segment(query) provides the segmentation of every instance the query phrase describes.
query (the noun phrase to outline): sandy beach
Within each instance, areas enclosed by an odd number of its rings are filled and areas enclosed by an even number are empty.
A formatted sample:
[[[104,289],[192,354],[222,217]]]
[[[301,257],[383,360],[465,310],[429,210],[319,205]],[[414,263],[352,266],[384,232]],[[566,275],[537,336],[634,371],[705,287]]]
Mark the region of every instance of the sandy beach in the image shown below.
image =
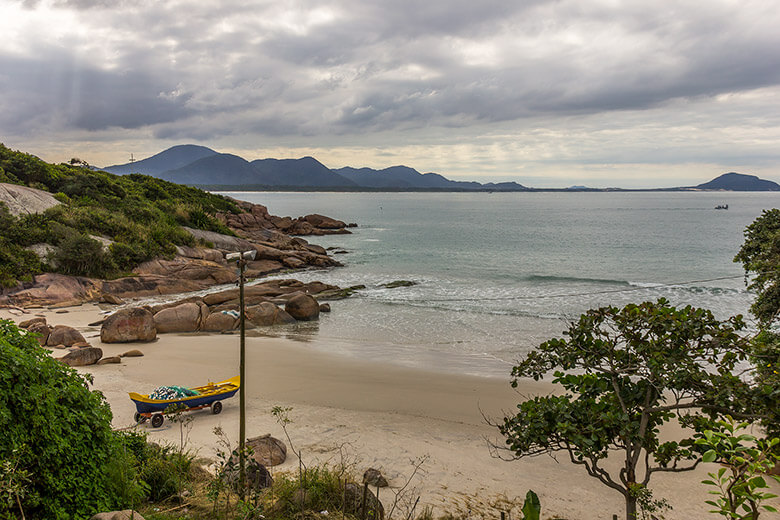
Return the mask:
[[[451,511],[472,511],[471,517],[500,517],[495,505],[504,498],[521,501],[529,488],[540,496],[544,518],[589,519],[612,519],[612,514],[623,515],[622,497],[587,475],[583,467],[573,465],[562,455],[559,463],[547,456],[508,462],[491,458],[486,439],[500,440],[495,429],[486,424],[483,416],[496,417],[513,408],[524,396],[551,393],[551,384],[525,381],[517,391],[511,388],[508,379],[475,377],[427,371],[355,360],[315,350],[303,343],[281,338],[247,337],[247,434],[251,437],[268,433],[284,440],[284,433],[270,412],[273,406],[291,407],[288,431],[306,463],[340,460],[340,446],[360,474],[369,466],[383,471],[392,486],[380,496],[387,507],[413,470],[412,461],[425,457],[419,473],[410,485],[421,504],[433,505],[435,514]],[[192,335],[162,334],[155,343],[101,344],[98,327],[87,326],[101,318],[101,309],[91,304],[62,310],[32,309],[21,315],[2,308],[0,317],[18,321],[42,314],[50,324],[65,324],[77,327],[92,345],[102,347],[105,356],[113,356],[137,347],[145,356],[123,359],[121,364],[79,368],[80,372],[94,375],[94,388],[102,392],[112,407],[116,429],[131,426],[135,409],[126,392],[148,393],[160,385],[196,386],[238,375],[239,335],[204,334]],[[674,506],[667,519],[716,518],[708,513],[706,487],[699,482],[714,468],[703,465],[692,473],[656,474],[650,484],[657,497],[664,497]],[[187,445],[204,457],[213,457],[218,443],[213,429],[218,425],[237,443],[239,399],[225,400],[223,413],[213,416],[208,409],[194,412]],[[167,422],[157,430],[147,424],[139,426],[154,441],[179,443],[179,426]],[[297,470],[298,460],[290,453],[286,462],[272,471]],[[52,352],[58,358],[64,351]]]

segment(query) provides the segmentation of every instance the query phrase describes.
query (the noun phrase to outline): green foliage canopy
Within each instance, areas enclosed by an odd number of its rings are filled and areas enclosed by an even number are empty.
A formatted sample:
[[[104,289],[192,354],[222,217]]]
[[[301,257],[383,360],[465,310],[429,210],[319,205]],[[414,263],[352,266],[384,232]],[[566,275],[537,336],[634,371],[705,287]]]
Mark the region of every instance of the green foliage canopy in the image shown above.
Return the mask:
[[[777,318],[780,311],[780,209],[763,210],[761,215],[744,230],[745,241],[733,261],[742,263],[745,271],[748,288],[756,291],[757,295],[751,309],[763,328],[771,325]],[[748,279],[748,275],[752,275],[753,279]]]
[[[20,469],[28,473],[30,480],[23,504],[27,518],[54,519],[88,518],[100,508],[114,505],[105,474],[117,444],[111,428],[111,410],[101,394],[88,390],[87,381],[74,370],[55,360],[39,345],[35,336],[20,332],[12,322],[0,319],[0,432],[0,460],[16,459]],[[0,516],[13,518],[7,510],[0,503]]]
[[[548,340],[512,370],[514,387],[519,377],[531,377],[537,380],[554,369],[554,382],[564,389],[563,395],[536,397],[519,404],[517,415],[506,417],[497,426],[506,439],[506,446],[514,458],[561,451],[566,452],[573,463],[583,465],[590,475],[623,495],[626,502],[626,519],[634,519],[637,505],[637,489],[645,488],[655,472],[692,470],[700,460],[691,440],[661,442],[658,427],[675,419],[686,425],[701,428],[712,418],[727,411],[746,416],[750,400],[735,398],[751,394],[749,385],[732,373],[736,364],[747,357],[746,342],[737,334],[745,325],[740,315],[722,322],[715,319],[710,311],[688,307],[678,310],[662,299],[654,303],[630,304],[623,308],[605,307],[588,311],[564,333],[566,338]],[[621,452],[622,466],[616,476],[602,465],[611,452]]]

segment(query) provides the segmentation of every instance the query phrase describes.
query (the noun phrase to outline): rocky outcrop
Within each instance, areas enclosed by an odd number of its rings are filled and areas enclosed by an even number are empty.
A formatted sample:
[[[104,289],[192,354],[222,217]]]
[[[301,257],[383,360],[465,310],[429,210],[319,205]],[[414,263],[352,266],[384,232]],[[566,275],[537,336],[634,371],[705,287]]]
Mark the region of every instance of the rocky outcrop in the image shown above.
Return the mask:
[[[226,263],[223,252],[217,249],[183,246],[176,246],[177,256],[208,261],[224,265]]]
[[[225,252],[256,250],[256,258],[247,264],[245,272],[248,278],[257,278],[286,269],[300,269],[308,267],[326,268],[342,265],[323,248],[294,235],[318,235],[336,233],[349,233],[344,222],[317,214],[296,218],[271,216],[264,206],[236,200],[243,213],[219,213],[217,217],[239,236],[234,236],[184,227],[197,241],[210,243],[214,247],[198,247],[178,246],[173,259],[158,258],[139,265],[131,276],[113,280],[101,280],[48,273],[35,276],[32,282],[19,283],[16,287],[1,289],[0,304],[27,307],[39,305],[75,305],[90,301],[98,301],[119,305],[126,299],[199,291],[215,285],[234,283],[237,278],[235,265],[225,260]]]
[[[235,282],[237,278],[236,268],[229,268],[223,263],[219,263],[208,260],[181,257],[177,257],[172,260],[158,259],[152,260],[139,265],[133,272],[139,275],[157,275],[178,280],[186,280],[198,282],[205,286],[209,286]]]
[[[238,237],[223,234],[215,232],[185,227],[183,228],[197,240],[212,243],[215,248],[222,250],[236,252],[251,250],[254,245],[248,240]]]
[[[300,293],[295,295],[286,302],[285,307],[285,311],[294,318],[301,321],[311,321],[319,318],[320,309],[319,304],[315,298],[305,293]]]
[[[275,233],[282,233],[292,235],[309,235],[348,234],[347,224],[341,221],[320,215],[313,214],[298,218],[271,216],[265,206],[244,201],[233,200],[244,212],[239,214],[226,213],[218,214],[218,218],[229,227],[243,237],[264,241],[273,241]]]
[[[101,338],[108,337],[113,340],[116,327],[113,322],[117,320],[124,324],[129,318],[118,318],[130,312],[141,313],[149,313],[152,317],[152,329],[159,333],[174,332],[194,332],[198,331],[217,332],[235,330],[239,325],[239,309],[240,301],[239,288],[232,288],[202,296],[192,296],[178,301],[166,303],[144,309],[129,309],[121,310],[104,321],[102,325]],[[312,295],[339,291],[338,287],[317,281],[306,283],[290,279],[284,280],[273,280],[245,287],[244,295],[246,318],[249,326],[269,326],[286,324],[315,319],[319,316],[320,305]],[[137,341],[131,338],[122,341]],[[121,325],[129,330],[129,325]],[[285,310],[279,307],[284,304]]]
[[[379,286],[391,289],[403,287],[409,287],[417,285],[417,283],[413,281],[403,280],[397,280],[397,281],[381,284]]]
[[[148,342],[156,339],[156,331],[153,314],[148,309],[140,308],[129,308],[120,310],[108,317],[102,324],[100,337],[102,342],[107,343],[119,343],[140,341],[141,342]]]
[[[52,273],[46,273],[33,277],[33,282],[23,282],[12,288],[4,289],[0,295],[0,303],[9,304],[21,307],[28,307],[36,305],[51,305],[57,303],[72,302],[74,305],[97,298],[102,292],[100,288],[101,282],[90,278],[70,276]]]
[[[6,183],[0,183],[0,201],[4,202],[10,213],[15,216],[26,214],[41,213],[50,208],[60,204],[51,193],[38,189]]]
[[[102,349],[95,347],[87,347],[85,348],[80,348],[72,350],[63,357],[59,358],[60,362],[72,367],[79,366],[84,366],[96,364],[102,358]]]
[[[328,230],[340,230],[346,228],[347,224],[342,221],[321,215],[317,214],[311,214],[301,218],[308,223],[317,229]]]

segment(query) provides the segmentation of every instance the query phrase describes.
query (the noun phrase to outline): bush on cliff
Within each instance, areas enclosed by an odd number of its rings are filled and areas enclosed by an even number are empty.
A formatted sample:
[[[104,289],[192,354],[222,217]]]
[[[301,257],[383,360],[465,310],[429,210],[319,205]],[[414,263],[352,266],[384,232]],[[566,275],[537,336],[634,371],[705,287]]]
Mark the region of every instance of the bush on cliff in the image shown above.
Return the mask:
[[[17,518],[20,506],[29,519],[57,519],[88,518],[101,508],[115,506],[115,484],[106,476],[111,473],[112,459],[119,443],[111,428],[111,410],[101,394],[88,389],[87,381],[74,370],[53,359],[39,344],[34,335],[24,334],[10,321],[0,319],[0,452],[0,461],[6,462],[0,484],[1,494],[7,499],[9,488],[14,482],[19,489],[8,500],[0,502],[0,518]]]
[[[143,262],[158,257],[172,257],[177,245],[194,245],[194,239],[182,226],[229,234],[235,234],[215,217],[216,212],[241,212],[230,199],[197,189],[138,174],[121,176],[67,164],[48,164],[31,155],[13,151],[0,144],[0,181],[24,185],[50,191],[62,203],[41,214],[14,217],[0,208],[0,245],[3,251],[0,266],[0,285],[9,286],[46,270],[69,274],[109,278],[124,274]],[[23,248],[38,243],[46,243],[61,249],[54,258],[39,260]],[[98,251],[91,236],[100,236],[111,240],[114,244],[107,249]],[[94,262],[84,262],[86,255],[79,252],[80,245],[93,254]]]

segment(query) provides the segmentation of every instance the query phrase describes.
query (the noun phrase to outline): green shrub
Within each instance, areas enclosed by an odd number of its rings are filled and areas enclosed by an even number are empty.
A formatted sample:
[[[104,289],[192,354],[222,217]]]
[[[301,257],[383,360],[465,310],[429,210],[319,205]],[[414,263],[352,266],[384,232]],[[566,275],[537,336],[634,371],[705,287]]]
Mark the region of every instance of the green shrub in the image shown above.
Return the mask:
[[[79,233],[71,233],[58,243],[58,249],[50,255],[50,263],[56,265],[58,270],[66,274],[93,276],[105,276],[116,269],[109,256],[104,252],[102,243],[87,236]]]
[[[271,498],[276,502],[268,508],[273,511],[273,516],[279,518],[290,518],[301,512],[301,496],[304,496],[305,509],[315,511],[340,511],[344,509],[344,474],[326,465],[322,465],[307,469],[303,475],[303,482],[287,473],[275,475],[272,492],[265,494],[266,498]]]
[[[189,479],[190,472],[194,455],[187,451],[182,451],[172,446],[162,446],[155,444],[148,444],[143,455],[139,474],[141,479],[149,486],[149,499],[156,502],[164,500],[178,494],[184,485]]]
[[[0,461],[17,457],[18,468],[32,476],[22,503],[27,519],[87,519],[99,509],[115,506],[117,501],[107,490],[106,473],[109,461],[116,455],[117,441],[111,430],[111,411],[102,394],[89,390],[85,378],[51,357],[39,344],[35,336],[21,333],[12,322],[0,319],[0,448]],[[0,504],[0,515],[11,516],[6,504]]]

